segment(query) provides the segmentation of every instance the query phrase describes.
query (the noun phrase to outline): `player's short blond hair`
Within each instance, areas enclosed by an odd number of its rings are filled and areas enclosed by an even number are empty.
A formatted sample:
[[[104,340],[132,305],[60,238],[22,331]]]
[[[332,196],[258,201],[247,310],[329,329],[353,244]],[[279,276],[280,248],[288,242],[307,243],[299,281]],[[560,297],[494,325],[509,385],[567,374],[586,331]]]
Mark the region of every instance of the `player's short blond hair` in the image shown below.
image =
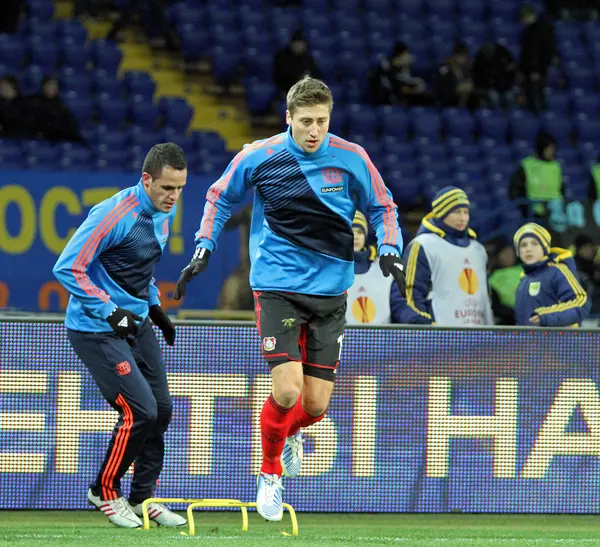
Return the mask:
[[[290,89],[287,94],[286,100],[287,104],[287,110],[293,115],[297,108],[304,107],[308,107],[325,104],[329,107],[330,113],[334,103],[331,91],[325,83],[318,79],[308,76],[306,76],[294,84]]]

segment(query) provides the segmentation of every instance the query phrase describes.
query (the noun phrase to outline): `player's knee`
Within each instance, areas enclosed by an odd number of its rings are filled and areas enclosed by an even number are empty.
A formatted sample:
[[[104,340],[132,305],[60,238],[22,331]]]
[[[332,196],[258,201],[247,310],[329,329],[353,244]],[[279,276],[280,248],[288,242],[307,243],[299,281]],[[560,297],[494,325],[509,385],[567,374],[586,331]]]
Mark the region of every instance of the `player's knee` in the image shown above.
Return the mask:
[[[311,416],[316,417],[323,415],[326,411],[328,406],[328,401],[321,399],[317,397],[312,397],[304,393],[303,396],[303,400],[302,402],[304,410]]]
[[[292,382],[281,385],[273,385],[273,395],[277,403],[287,408],[288,408],[294,405],[300,396],[302,389],[301,384]]]
[[[158,416],[158,406],[155,400],[151,400],[146,402],[136,413],[134,420],[137,422],[139,426],[148,429],[154,428],[157,422]]]

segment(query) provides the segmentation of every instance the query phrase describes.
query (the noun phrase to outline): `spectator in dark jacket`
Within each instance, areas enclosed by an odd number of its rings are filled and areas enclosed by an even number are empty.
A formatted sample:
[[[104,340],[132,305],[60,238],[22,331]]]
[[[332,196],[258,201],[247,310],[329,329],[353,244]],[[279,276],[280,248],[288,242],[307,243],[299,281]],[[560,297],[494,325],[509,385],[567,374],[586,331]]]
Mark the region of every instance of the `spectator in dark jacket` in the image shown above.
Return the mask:
[[[592,302],[592,313],[596,314],[600,313],[600,264],[595,260],[598,252],[598,247],[590,236],[582,233],[577,236],[574,241],[575,249],[574,259],[581,281],[582,286],[586,291]]]
[[[548,69],[551,63],[556,60],[556,53],[554,29],[552,21],[546,17],[538,17],[534,9],[528,5],[523,8],[521,21],[525,26],[521,35],[521,54],[519,69],[524,80],[524,86],[528,108],[537,113],[545,109],[545,101],[544,88]]]
[[[476,91],[482,98],[482,106],[488,108],[509,108],[514,101],[513,89],[516,76],[516,62],[509,50],[501,44],[490,42],[482,46],[475,59],[473,66],[473,80]]]
[[[19,91],[18,83],[15,77],[9,75],[0,78],[0,136],[11,138],[20,137],[23,131],[24,101]]]
[[[273,78],[280,92],[285,95],[294,84],[305,76],[309,75],[316,78],[322,78],[321,73],[314,59],[308,50],[308,44],[301,31],[296,31],[293,36],[289,44],[283,49],[276,53],[274,60],[274,69]]]
[[[25,103],[26,114],[24,121],[27,132],[31,137],[55,141],[81,141],[77,120],[59,96],[58,82],[53,77],[45,77],[42,83],[41,89],[38,94],[26,98]]]
[[[432,103],[432,99],[426,92],[426,85],[424,80],[412,74],[411,69],[413,57],[407,45],[402,42],[397,42],[391,55],[381,57],[371,77],[371,87],[372,99],[375,104],[381,104],[411,106],[423,106]]]
[[[437,102],[443,107],[470,107],[474,106],[474,86],[470,76],[469,67],[469,52],[466,44],[460,42],[455,45],[452,53],[445,63],[442,65],[435,76],[435,94]]]

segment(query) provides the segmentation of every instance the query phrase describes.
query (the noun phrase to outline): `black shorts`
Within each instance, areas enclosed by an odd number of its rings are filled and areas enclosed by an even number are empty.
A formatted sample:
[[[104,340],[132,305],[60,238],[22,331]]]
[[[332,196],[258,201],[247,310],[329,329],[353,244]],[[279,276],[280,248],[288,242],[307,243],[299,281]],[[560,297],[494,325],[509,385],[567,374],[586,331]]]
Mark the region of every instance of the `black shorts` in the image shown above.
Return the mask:
[[[277,291],[254,292],[257,323],[261,339],[261,350],[271,369],[285,362],[296,361],[303,363],[304,374],[327,380],[334,381],[340,357],[345,326],[346,306],[346,294],[338,296],[319,296]]]

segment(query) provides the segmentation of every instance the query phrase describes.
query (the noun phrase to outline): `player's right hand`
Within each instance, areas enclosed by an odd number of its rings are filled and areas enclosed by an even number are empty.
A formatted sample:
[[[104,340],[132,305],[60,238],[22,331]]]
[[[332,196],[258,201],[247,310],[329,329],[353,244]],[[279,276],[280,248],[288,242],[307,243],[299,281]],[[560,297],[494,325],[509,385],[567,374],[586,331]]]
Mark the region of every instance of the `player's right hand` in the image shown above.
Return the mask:
[[[192,278],[202,272],[207,267],[211,252],[211,251],[205,248],[197,248],[191,261],[182,271],[179,278],[174,295],[174,300],[180,300],[182,296],[186,296],[187,285]]]
[[[126,309],[117,307],[107,318],[106,320],[112,328],[115,333],[119,338],[124,339],[130,336],[136,337],[139,329],[136,321],[142,321],[142,317],[135,314]]]

